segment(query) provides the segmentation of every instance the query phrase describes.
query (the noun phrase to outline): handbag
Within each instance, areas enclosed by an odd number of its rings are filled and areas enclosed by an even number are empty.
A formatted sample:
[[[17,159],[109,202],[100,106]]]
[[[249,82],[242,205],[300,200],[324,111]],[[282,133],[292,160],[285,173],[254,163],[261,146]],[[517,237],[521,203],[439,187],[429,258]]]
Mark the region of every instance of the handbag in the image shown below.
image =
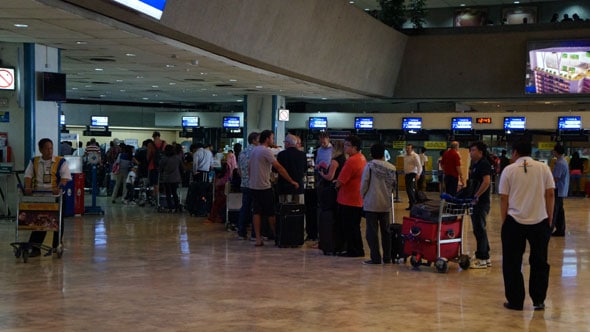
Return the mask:
[[[117,175],[119,174],[120,170],[120,155],[119,155],[113,165],[111,169],[112,174]]]

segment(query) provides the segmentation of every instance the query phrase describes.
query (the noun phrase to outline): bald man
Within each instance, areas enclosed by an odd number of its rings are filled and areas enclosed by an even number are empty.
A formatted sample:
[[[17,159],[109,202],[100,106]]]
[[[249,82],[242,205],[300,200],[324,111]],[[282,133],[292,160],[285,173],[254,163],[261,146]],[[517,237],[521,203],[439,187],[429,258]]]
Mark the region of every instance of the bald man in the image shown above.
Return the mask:
[[[463,178],[461,170],[461,160],[460,156],[458,152],[459,148],[459,141],[452,141],[450,147],[450,149],[445,152],[442,157],[442,162],[444,177],[445,188],[447,193],[452,196],[456,195],[459,186],[463,186]]]

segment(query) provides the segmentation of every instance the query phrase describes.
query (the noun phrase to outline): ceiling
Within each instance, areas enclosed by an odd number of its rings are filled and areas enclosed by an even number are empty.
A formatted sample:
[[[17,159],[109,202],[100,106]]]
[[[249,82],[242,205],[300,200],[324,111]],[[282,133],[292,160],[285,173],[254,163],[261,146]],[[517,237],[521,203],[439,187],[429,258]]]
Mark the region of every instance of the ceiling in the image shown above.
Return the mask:
[[[35,43],[61,49],[61,71],[67,75],[67,97],[70,101],[143,103],[169,105],[190,109],[205,104],[239,104],[245,94],[280,95],[286,97],[288,102],[303,101],[310,103],[389,103],[404,107],[397,107],[394,111],[407,112],[416,101],[405,103],[393,100],[378,100],[354,93],[327,87],[248,66],[171,39],[149,33],[57,0],[2,0],[0,4],[0,42]],[[510,3],[514,1],[488,0],[428,0],[429,7],[455,7],[464,2],[468,5],[485,5]],[[498,109],[507,101],[478,101],[472,103],[464,102],[466,110]],[[355,0],[354,5],[364,9],[378,6],[378,0]],[[510,105],[503,105],[501,109],[514,109],[529,105],[522,102],[517,102]],[[27,28],[18,28],[14,24],[25,24]],[[575,102],[571,107],[579,107]]]
[[[522,0],[518,1],[512,0],[426,0],[426,8],[435,8],[458,7],[488,6],[493,5],[508,5],[534,3],[556,1],[554,0]],[[350,0],[349,3],[365,10],[376,10],[380,9],[379,2],[378,0]],[[405,0],[405,5],[409,6],[412,0]]]

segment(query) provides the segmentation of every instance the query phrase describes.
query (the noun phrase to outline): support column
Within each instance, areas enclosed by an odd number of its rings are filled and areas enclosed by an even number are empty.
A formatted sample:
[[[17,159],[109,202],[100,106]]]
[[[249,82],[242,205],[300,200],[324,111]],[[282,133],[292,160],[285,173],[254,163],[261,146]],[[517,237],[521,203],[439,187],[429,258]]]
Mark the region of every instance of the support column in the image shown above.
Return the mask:
[[[283,140],[285,136],[285,127],[283,122],[277,121],[278,117],[278,109],[284,106],[285,102],[285,98],[281,96],[249,95],[244,98],[245,102],[244,117],[244,134],[246,138],[249,133],[256,131],[260,132],[264,130],[272,130],[275,134],[275,145],[283,145]]]

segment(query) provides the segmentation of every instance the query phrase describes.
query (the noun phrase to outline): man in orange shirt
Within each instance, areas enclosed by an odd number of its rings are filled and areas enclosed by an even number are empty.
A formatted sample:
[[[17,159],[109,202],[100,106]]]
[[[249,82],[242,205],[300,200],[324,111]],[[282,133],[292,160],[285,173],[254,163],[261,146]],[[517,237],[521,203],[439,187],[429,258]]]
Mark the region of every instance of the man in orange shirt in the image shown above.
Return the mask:
[[[342,224],[342,228],[346,251],[341,253],[340,256],[353,257],[365,257],[360,225],[361,221],[361,215],[363,203],[360,190],[362,175],[364,169],[367,162],[364,156],[360,153],[361,147],[361,139],[357,136],[352,135],[345,138],[344,151],[349,157],[344,164],[336,182],[336,188],[338,189],[337,200],[339,211],[339,219]]]

